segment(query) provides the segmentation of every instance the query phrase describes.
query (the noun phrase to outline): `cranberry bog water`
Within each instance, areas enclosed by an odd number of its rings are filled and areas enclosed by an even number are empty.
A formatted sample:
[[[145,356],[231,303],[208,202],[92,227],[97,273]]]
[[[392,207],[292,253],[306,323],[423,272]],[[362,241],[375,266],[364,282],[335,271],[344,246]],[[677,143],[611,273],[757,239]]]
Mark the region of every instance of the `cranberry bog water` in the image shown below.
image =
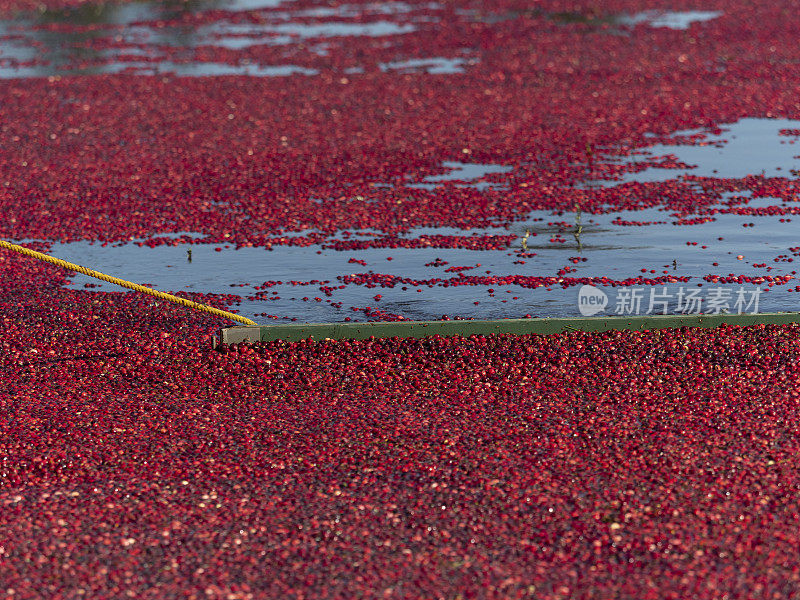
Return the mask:
[[[793,2],[607,0],[338,2],[262,0],[91,3],[78,0],[0,0],[0,239],[272,325],[607,317],[709,317],[798,311],[800,135],[800,20]],[[800,326],[791,323],[662,330],[269,342],[212,347],[211,339],[227,322],[4,251],[0,265],[0,598],[674,598],[792,598],[798,596],[799,383]]]

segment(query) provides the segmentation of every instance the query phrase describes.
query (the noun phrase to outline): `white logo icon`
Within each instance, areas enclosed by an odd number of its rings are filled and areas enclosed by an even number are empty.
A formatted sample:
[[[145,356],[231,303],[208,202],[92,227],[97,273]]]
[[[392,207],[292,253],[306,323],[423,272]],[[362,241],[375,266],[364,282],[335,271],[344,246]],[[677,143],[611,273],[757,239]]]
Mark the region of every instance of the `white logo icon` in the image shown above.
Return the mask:
[[[578,296],[578,306],[580,313],[584,316],[593,316],[603,311],[608,303],[608,297],[603,291],[591,285],[583,285],[580,289]]]

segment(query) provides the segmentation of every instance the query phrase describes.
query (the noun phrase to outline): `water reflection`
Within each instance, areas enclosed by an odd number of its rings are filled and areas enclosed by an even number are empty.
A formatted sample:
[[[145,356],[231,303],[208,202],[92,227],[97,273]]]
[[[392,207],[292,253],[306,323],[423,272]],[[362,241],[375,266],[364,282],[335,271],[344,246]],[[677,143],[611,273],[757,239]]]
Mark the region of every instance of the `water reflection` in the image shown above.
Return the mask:
[[[619,33],[613,26],[635,26],[639,24],[645,24],[654,28],[666,28],[678,30],[685,30],[693,23],[711,20],[722,15],[721,11],[677,11],[651,10],[633,14],[605,14],[564,11],[560,12],[550,12],[537,8],[530,8],[496,13],[485,13],[473,9],[459,10],[458,13],[486,23],[495,23],[518,18],[539,18],[565,25],[585,25],[595,27],[607,26],[612,31]]]
[[[354,251],[336,251],[316,244],[307,247],[275,246],[271,252],[261,248],[236,248],[221,244],[165,245],[151,248],[134,244],[111,245],[83,242],[53,245],[50,254],[134,281],[153,284],[157,289],[242,295],[242,314],[252,317],[265,313],[307,321],[365,320],[365,314],[352,311],[350,307],[374,307],[410,318],[437,318],[443,315],[482,318],[533,316],[578,316],[576,300],[579,284],[562,290],[558,278],[674,278],[665,287],[707,288],[725,286],[704,279],[707,275],[793,276],[792,248],[797,247],[796,226],[778,217],[761,217],[756,227],[743,227],[753,216],[730,214],[717,215],[715,221],[692,226],[674,227],[672,215],[664,211],[652,209],[641,211],[623,211],[606,215],[583,215],[583,247],[579,249],[570,235],[575,219],[544,212],[532,213],[527,221],[495,233],[519,235],[530,232],[527,253],[520,253],[519,238],[506,250],[471,250],[447,248],[371,248]],[[761,297],[761,311],[795,310],[794,280],[789,285],[772,287]],[[420,228],[408,233],[407,238],[437,234],[470,237],[464,230]],[[82,290],[87,282],[106,292],[119,289],[76,274],[69,287]],[[550,286],[533,288],[533,277],[552,277]],[[380,274],[374,285],[359,276],[365,273]],[[280,282],[261,290],[263,281]],[[192,261],[187,260],[186,248],[192,248]],[[392,282],[392,287],[380,287],[380,282]],[[634,222],[654,224],[633,227]]]
[[[641,23],[645,23],[654,28],[666,28],[680,30],[688,29],[691,24],[698,22],[704,22],[717,18],[724,13],[717,11],[660,11],[654,10],[642,12],[631,16],[620,17],[619,22],[626,25],[636,25]]]
[[[182,1],[170,0],[162,3],[138,2],[119,4],[88,4],[75,8],[45,11],[0,22],[0,78],[31,77],[81,73],[113,73],[131,70],[138,72],[164,72],[172,70],[179,75],[247,74],[257,76],[270,76],[300,72],[308,74],[316,71],[281,65],[251,67],[207,65],[195,60],[196,66],[182,66],[198,47],[209,46],[238,50],[260,45],[287,45],[313,38],[398,35],[414,31],[416,27],[409,22],[397,23],[386,19],[387,15],[403,14],[423,7],[397,2],[343,5],[310,9],[278,10],[283,3],[278,0],[192,0]],[[190,24],[188,16],[210,10],[221,11],[231,16],[201,25]],[[125,57],[136,54],[162,64],[148,66],[127,64]],[[262,11],[258,21],[241,22],[233,17],[239,11]],[[164,47],[186,51],[178,60],[164,56]],[[454,61],[450,66],[432,64],[431,68],[438,72],[459,67]],[[324,54],[328,49],[319,44],[318,53]],[[332,21],[313,21],[331,16]],[[339,21],[356,17],[357,22]],[[299,17],[310,21],[298,22]]]
[[[626,173],[619,180],[601,182],[605,185],[615,185],[627,182],[659,182],[677,179],[686,175],[720,178],[740,178],[750,175],[762,175],[766,177],[792,177],[792,170],[800,168],[800,144],[798,136],[780,134],[782,130],[800,130],[800,120],[744,118],[733,124],[722,125],[722,132],[718,135],[702,130],[679,131],[675,133],[675,137],[702,134],[702,145],[669,144],[658,144],[646,148],[646,156],[653,157],[672,155],[680,162],[693,166],[687,169],[661,168],[653,167],[634,173]],[[623,162],[630,164],[636,163],[635,157]]]
[[[444,161],[442,166],[450,170],[445,174],[426,177],[422,182],[407,185],[406,187],[424,189],[434,189],[444,182],[457,181],[466,182],[456,185],[460,187],[472,187],[479,190],[492,189],[501,189],[505,186],[489,182],[475,181],[490,175],[507,173],[513,170],[512,167],[496,164],[467,163],[454,161]]]
[[[438,57],[433,58],[413,59],[383,63],[380,66],[381,70],[386,71],[390,71],[394,70],[406,72],[407,71],[421,71],[431,74],[444,74],[465,73],[465,64],[468,64],[468,60],[464,58],[454,58],[450,59]]]

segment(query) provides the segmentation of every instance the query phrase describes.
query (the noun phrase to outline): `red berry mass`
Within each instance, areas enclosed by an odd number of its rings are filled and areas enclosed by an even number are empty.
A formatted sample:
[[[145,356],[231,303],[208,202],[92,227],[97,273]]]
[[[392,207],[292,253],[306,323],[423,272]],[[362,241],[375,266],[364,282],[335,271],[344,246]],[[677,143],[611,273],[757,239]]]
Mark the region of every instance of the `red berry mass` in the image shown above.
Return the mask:
[[[760,286],[791,311],[799,288],[795,272],[800,120],[800,14],[788,0],[709,0],[704,4],[639,0],[236,1],[173,6],[140,2],[95,5],[77,0],[0,0],[0,237],[46,252],[75,243],[155,249],[180,246],[180,260],[201,266],[208,257],[255,249],[287,258],[280,274],[258,271],[228,288],[169,290],[224,309],[260,302],[265,320],[310,320],[323,309],[343,320],[412,320],[420,306],[445,319],[471,318],[447,299],[457,293],[473,311],[489,305],[521,318],[531,293],[560,299],[578,288]],[[789,599],[800,590],[800,383],[800,325],[404,340],[273,342],[211,349],[211,336],[226,322],[131,293],[70,286],[74,274],[0,249],[0,598],[272,598]],[[774,127],[769,141],[780,160],[753,143],[743,165],[692,163],[688,157],[732,150],[746,127]],[[311,274],[312,265],[338,255],[347,270]],[[610,230],[629,236],[620,264],[602,256],[617,250]],[[636,250],[640,242],[658,250],[655,263]],[[503,257],[504,272],[483,257]],[[291,270],[299,251],[308,266]]]

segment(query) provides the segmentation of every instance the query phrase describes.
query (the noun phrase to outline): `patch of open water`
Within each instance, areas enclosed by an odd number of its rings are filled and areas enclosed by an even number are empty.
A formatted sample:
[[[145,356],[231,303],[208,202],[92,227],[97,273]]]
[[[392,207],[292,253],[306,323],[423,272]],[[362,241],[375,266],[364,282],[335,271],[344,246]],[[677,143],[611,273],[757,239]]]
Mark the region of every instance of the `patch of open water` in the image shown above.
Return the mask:
[[[495,164],[488,164],[468,163],[453,161],[444,161],[442,166],[450,171],[444,174],[426,177],[422,182],[409,184],[406,187],[425,189],[434,189],[446,182],[465,182],[456,185],[464,187],[473,187],[479,190],[492,188],[501,189],[502,185],[489,182],[481,182],[477,180],[493,174],[503,174],[512,171],[513,167]]]
[[[651,10],[628,16],[623,16],[618,19],[619,23],[627,25],[636,25],[644,23],[653,28],[666,28],[678,30],[688,29],[691,24],[695,23],[708,21],[716,18],[724,14],[719,11],[667,11]]]
[[[679,161],[693,167],[686,169],[680,169],[651,167],[635,173],[625,173],[617,181],[597,181],[603,185],[615,185],[628,182],[658,182],[681,178],[686,175],[719,178],[742,178],[748,175],[762,175],[766,177],[793,177],[791,170],[800,168],[800,145],[798,136],[781,134],[782,131],[800,130],[800,120],[745,118],[731,124],[721,125],[722,133],[716,134],[701,130],[676,131],[675,136],[703,135],[702,145],[678,144],[674,145],[658,144],[645,148],[643,154],[647,160],[658,156],[673,155]],[[636,156],[623,160],[622,164],[633,164],[637,162]]]
[[[181,3],[134,2],[122,4],[85,5],[78,8],[43,12],[0,21],[0,78],[43,77],[57,75],[114,73],[130,70],[144,74],[172,72],[178,75],[202,76],[235,74],[266,77],[286,74],[284,67],[290,67],[290,73],[316,74],[315,70],[285,65],[230,65],[226,67],[202,61],[173,61],[160,50],[167,47],[190,54],[197,48],[211,46],[240,50],[259,45],[295,45],[312,38],[393,36],[416,31],[414,23],[390,21],[390,17],[422,8],[437,8],[436,4],[417,6],[401,2],[354,4],[308,9],[291,9],[291,4],[268,0],[236,0],[232,2],[200,0]],[[243,11],[261,11],[259,21],[242,23],[225,17],[208,24],[196,26],[182,24],[181,15],[221,9],[232,14]],[[427,60],[429,73],[458,72],[460,63],[434,57]],[[132,55],[142,55],[151,59],[145,65],[131,64],[126,60],[115,60]],[[320,46],[318,53],[325,55],[326,47]],[[353,22],[339,21],[346,18],[359,19]],[[403,70],[401,65],[386,70]],[[276,10],[281,4],[285,4],[285,10]],[[72,26],[53,28],[54,24]]]
[[[440,57],[431,57],[433,58],[413,59],[380,64],[381,71],[400,71],[404,72],[415,71],[421,71],[430,74],[445,74],[464,73],[466,64],[474,64],[474,59],[458,58],[453,58],[449,59]]]
[[[757,227],[742,227],[754,219],[751,215],[719,214],[714,221],[691,226],[675,226],[668,212],[653,210],[581,216],[580,249],[574,235],[574,215],[560,218],[544,212],[531,215],[531,222],[518,224],[509,232],[521,236],[509,250],[477,250],[426,248],[402,248],[341,251],[311,247],[240,248],[211,244],[148,247],[132,244],[103,246],[89,243],[53,244],[51,254],[100,271],[165,290],[242,295],[241,314],[263,320],[265,314],[307,321],[365,320],[365,314],[351,309],[369,307],[415,319],[439,318],[443,315],[479,318],[579,316],[577,304],[578,282],[563,290],[557,279],[594,277],[621,280],[638,277],[690,278],[655,286],[659,291],[719,287],[735,290],[742,286],[716,284],[703,279],[706,275],[762,277],[792,276],[798,241],[796,224],[782,217],[759,217]],[[761,312],[796,310],[795,281],[771,288],[762,281]],[[432,233],[465,235],[464,231],[441,228],[412,231],[410,237]],[[69,285],[77,290],[99,282],[77,274]],[[531,289],[530,277],[553,277],[548,286]],[[526,257],[520,254],[521,237],[529,230]],[[118,291],[117,287],[101,283],[95,290]],[[658,225],[630,226],[631,221],[663,223]],[[596,284],[613,297],[619,290]],[[267,282],[282,282],[260,291],[256,288]],[[380,282],[391,282],[394,287],[380,287]],[[461,285],[472,276],[474,285]],[[643,294],[649,294],[651,286],[643,286]],[[318,282],[293,286],[292,282]]]

